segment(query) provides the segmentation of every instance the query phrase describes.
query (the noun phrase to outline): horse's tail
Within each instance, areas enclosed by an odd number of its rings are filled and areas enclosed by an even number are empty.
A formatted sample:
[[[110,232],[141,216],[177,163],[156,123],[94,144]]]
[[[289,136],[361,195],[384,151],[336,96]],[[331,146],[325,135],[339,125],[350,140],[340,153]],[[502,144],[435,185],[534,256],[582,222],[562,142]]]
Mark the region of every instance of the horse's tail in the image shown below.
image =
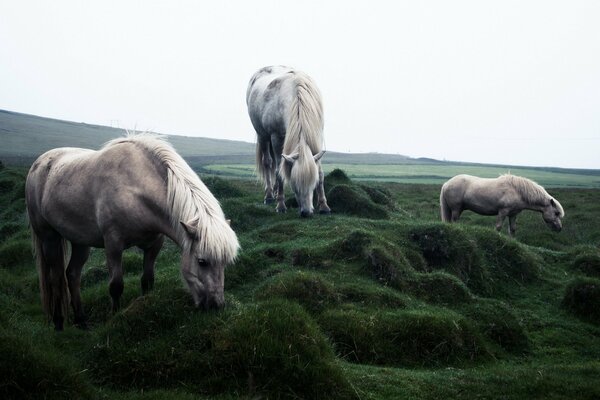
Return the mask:
[[[324,125],[322,100],[320,92],[313,80],[307,75],[297,70],[294,75],[296,90],[295,96],[293,96],[288,115],[286,134],[283,147],[283,153],[289,155],[296,151],[297,145],[304,141],[311,150],[312,154],[316,154],[322,150],[323,142],[322,134]],[[288,163],[282,162],[281,167],[284,177],[288,178],[291,168]]]
[[[446,201],[445,196],[445,185],[443,185],[441,190],[440,193],[440,210],[441,218],[443,222],[451,222],[451,210]]]
[[[48,320],[51,320],[58,308],[61,312],[62,317],[65,318],[68,314],[69,300],[69,292],[65,272],[66,259],[68,247],[67,241],[61,238],[55,248],[48,248],[49,242],[47,245],[46,251],[44,251],[44,245],[41,238],[37,234],[34,229],[31,229],[32,237],[33,251],[38,272],[40,292],[43,309],[47,316]],[[54,253],[56,262],[49,262],[47,255],[48,251]]]

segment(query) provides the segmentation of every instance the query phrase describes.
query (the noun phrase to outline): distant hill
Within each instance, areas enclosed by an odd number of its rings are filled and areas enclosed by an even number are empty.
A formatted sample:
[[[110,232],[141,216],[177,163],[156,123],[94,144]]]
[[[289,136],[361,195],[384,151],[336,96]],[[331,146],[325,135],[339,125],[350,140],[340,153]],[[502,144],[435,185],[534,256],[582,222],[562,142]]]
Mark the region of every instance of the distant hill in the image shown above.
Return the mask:
[[[123,136],[126,132],[122,129],[105,126],[49,118],[3,110],[0,110],[0,158],[9,164],[16,164],[23,165],[30,164],[37,156],[50,149],[58,147],[77,147],[97,149],[106,142],[117,137]],[[243,164],[254,163],[255,145],[248,142],[198,137],[191,137],[175,135],[166,135],[178,152],[189,162],[194,165],[221,163],[234,164],[239,163]],[[377,164],[404,163],[420,163],[420,161],[401,155],[397,155],[373,153],[355,154],[327,152],[327,163]]]
[[[42,153],[55,147],[79,147],[97,149],[110,140],[125,135],[125,130],[117,128],[55,119],[8,111],[0,110],[0,160],[7,165],[29,165]],[[329,167],[354,165],[375,166],[389,165],[408,166],[431,166],[424,174],[446,179],[453,166],[467,167],[459,171],[485,174],[475,167],[500,168],[505,172],[511,170],[518,172],[522,170],[599,177],[600,170],[593,170],[535,167],[525,167],[445,161],[426,158],[412,158],[399,154],[327,152],[322,163]],[[171,143],[193,168],[199,169],[209,165],[227,165],[238,164],[253,165],[255,156],[255,144],[241,141],[172,135],[166,135]],[[389,179],[380,175],[381,168],[376,167],[377,173],[364,171],[364,179]],[[522,175],[537,178],[537,174],[525,173]],[[492,176],[497,176],[497,170],[492,170]],[[600,183],[594,181],[595,186]]]

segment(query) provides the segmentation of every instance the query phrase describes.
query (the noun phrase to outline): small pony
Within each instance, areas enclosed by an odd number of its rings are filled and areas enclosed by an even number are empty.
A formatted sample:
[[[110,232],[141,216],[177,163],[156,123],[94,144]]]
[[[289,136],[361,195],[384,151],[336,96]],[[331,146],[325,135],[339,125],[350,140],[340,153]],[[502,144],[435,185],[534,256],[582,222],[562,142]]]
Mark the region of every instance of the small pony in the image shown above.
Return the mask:
[[[528,179],[510,174],[506,174],[494,179],[483,178],[467,175],[457,175],[446,182],[442,187],[440,195],[440,205],[442,222],[457,222],[463,210],[470,210],[482,215],[497,215],[496,228],[500,232],[505,218],[509,216],[509,235],[514,236],[516,229],[516,217],[522,210],[527,209],[541,212],[544,220],[549,227],[558,233],[562,228],[561,218],[565,215],[562,206],[556,199],[549,195],[543,187]]]
[[[82,268],[90,253],[90,247],[105,248],[106,260],[110,276],[109,290],[112,300],[112,311],[118,310],[123,287],[122,251],[134,245],[144,250],[143,273],[141,280],[142,293],[146,294],[154,285],[154,264],[166,235],[182,248],[181,270],[196,305],[207,309],[224,307],[224,267],[235,259],[239,246],[236,235],[226,220],[218,202],[189,166],[164,139],[148,134],[138,134],[110,141],[98,151],[75,148],[57,148],[44,153],[33,164],[26,179],[26,203],[38,271],[42,303],[48,318],[53,320],[56,330],[61,330],[68,311],[69,296],[73,308],[75,325],[86,328],[86,319],[80,298],[80,281]],[[71,256],[65,271],[67,252],[67,242],[71,242]]]
[[[324,193],[323,181],[324,177],[320,162],[323,155],[323,108],[320,92],[311,78],[307,75],[292,68],[281,66],[269,66],[261,69],[252,76],[247,89],[246,100],[251,121],[257,133],[256,160],[257,168],[265,184],[264,204],[272,204],[277,199],[276,212],[286,212],[284,192],[284,179],[289,181],[300,209],[300,216],[307,217],[313,215],[313,191],[317,191],[319,212],[326,215],[331,212]]]

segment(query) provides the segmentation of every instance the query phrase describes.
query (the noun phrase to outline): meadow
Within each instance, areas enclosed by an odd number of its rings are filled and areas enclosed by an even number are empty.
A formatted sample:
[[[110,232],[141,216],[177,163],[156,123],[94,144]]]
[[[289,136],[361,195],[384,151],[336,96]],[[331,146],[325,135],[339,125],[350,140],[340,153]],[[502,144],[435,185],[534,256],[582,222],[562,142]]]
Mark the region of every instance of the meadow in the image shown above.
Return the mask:
[[[3,168],[0,172],[0,398],[190,399],[273,398],[431,399],[450,398],[509,399],[600,398],[600,296],[600,190],[560,187],[549,190],[564,206],[566,214],[562,233],[551,232],[537,213],[525,212],[519,216],[516,240],[493,230],[494,219],[466,212],[458,225],[439,223],[438,198],[440,185],[356,180],[339,168],[328,172],[325,188],[334,214],[299,220],[293,200],[288,200],[289,212],[281,216],[262,203],[262,190],[256,180],[201,174],[202,179],[220,201],[243,247],[237,262],[226,270],[226,308],[219,312],[198,312],[179,275],[179,250],[168,242],[158,259],[155,290],[142,298],[140,285],[142,255],[132,248],[123,259],[126,276],[122,310],[112,316],[103,250],[94,249],[82,276],[82,298],[92,328],[84,332],[68,323],[64,332],[56,333],[43,317],[24,208],[24,168]]]

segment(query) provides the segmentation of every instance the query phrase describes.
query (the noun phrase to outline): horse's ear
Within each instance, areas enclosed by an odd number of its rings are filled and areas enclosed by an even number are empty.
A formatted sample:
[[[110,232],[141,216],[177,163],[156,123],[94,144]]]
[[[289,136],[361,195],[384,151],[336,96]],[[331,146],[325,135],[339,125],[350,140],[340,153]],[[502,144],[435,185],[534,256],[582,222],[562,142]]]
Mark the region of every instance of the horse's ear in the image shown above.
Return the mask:
[[[282,154],[282,157],[288,162],[292,164],[298,159],[299,155],[299,153],[294,153],[290,155]]]
[[[552,197],[550,200],[550,204],[554,207],[556,207],[556,203],[554,199]]]
[[[192,239],[197,239],[198,237],[198,228],[199,218],[196,218],[186,223],[182,221],[180,221],[180,223]]]
[[[227,224],[230,226],[231,226],[231,219],[226,219]]]
[[[323,150],[318,153],[314,155],[314,161],[317,162],[320,160],[325,153],[325,150]]]

